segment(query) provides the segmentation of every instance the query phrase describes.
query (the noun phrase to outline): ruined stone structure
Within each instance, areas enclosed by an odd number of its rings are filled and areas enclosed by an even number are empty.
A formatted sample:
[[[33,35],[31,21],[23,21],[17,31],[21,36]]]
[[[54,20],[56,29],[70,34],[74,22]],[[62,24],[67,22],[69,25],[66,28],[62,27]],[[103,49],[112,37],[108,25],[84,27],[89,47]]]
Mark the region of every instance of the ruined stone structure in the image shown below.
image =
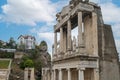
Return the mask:
[[[100,6],[97,5],[97,4],[89,2],[89,0],[83,0],[85,1],[79,0],[71,0],[68,6],[65,6],[62,10],[62,11],[57,14],[57,23],[54,27],[54,41],[52,63],[53,61],[52,69],[42,69],[43,74],[43,80],[116,80],[120,80],[119,75],[119,64],[118,55],[115,44],[112,32],[111,26],[107,24],[104,24],[103,20]],[[78,33],[77,38],[72,38],[72,30],[76,27],[78,27]],[[57,36],[58,33],[60,33],[60,41],[58,41]],[[49,78],[47,78],[51,76],[51,79]]]
[[[34,74],[35,76],[34,72],[34,68],[25,68],[24,73],[24,80],[35,80],[35,77]]]
[[[11,71],[11,66],[12,60],[10,59],[4,59],[0,58],[0,60],[6,61],[4,60],[10,61],[8,67],[3,69],[0,69],[0,80],[9,80],[9,78]]]

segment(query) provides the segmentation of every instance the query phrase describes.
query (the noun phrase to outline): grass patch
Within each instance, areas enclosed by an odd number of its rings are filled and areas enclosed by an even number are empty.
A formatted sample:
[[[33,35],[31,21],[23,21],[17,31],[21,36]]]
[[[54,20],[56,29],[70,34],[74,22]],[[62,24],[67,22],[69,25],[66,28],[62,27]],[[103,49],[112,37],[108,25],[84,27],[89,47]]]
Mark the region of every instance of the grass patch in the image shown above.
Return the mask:
[[[7,69],[9,65],[10,61],[11,60],[0,60],[0,69]]]

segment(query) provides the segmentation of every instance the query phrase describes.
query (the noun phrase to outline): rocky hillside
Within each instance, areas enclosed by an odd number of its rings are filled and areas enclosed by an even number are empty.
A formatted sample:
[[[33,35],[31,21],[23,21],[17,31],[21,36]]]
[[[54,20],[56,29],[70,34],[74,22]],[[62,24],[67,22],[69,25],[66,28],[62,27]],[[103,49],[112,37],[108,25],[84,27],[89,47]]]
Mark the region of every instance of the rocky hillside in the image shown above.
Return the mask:
[[[49,53],[48,54],[48,50],[47,43],[44,41],[43,41],[39,44],[41,45],[35,46],[37,47],[33,50],[29,50],[21,52],[25,54],[21,54],[24,56],[20,59],[18,59],[14,58],[13,61],[11,69],[10,79],[8,80],[24,80],[24,69],[26,66],[24,64],[25,59],[29,59],[33,61],[34,65],[33,65],[35,69],[35,74],[36,80],[41,80],[41,71],[42,67],[51,67],[51,57]],[[15,54],[17,54],[16,52]],[[19,56],[21,56],[20,54]]]

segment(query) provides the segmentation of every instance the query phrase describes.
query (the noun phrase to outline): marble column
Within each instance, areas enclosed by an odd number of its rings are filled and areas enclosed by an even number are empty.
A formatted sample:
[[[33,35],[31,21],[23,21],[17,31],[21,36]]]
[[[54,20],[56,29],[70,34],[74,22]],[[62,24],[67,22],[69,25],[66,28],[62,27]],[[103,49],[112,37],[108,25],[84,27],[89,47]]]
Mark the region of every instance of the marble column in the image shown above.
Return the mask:
[[[52,80],[56,80],[56,70],[54,68],[54,79]]]
[[[83,41],[82,28],[82,12],[78,12],[78,47],[82,47],[83,45]]]
[[[67,50],[67,30],[65,28],[63,31],[63,50],[65,54]]]
[[[62,71],[63,70],[59,69],[59,80],[62,80]]]
[[[54,55],[54,50],[55,52],[54,48],[54,44],[52,47],[52,58]]]
[[[66,69],[68,70],[68,80],[71,80],[71,73],[70,69]]]
[[[99,69],[95,68],[97,69],[94,69],[94,80],[99,80]]]
[[[71,51],[72,45],[72,44],[71,41],[72,43],[71,36],[71,22],[72,21],[68,20],[67,25],[67,45],[68,51]]]
[[[54,54],[57,54],[57,32],[54,32]]]
[[[51,73],[51,80],[54,80],[54,70],[52,70]]]
[[[85,68],[79,68],[78,71],[78,80],[84,80],[84,72]]]
[[[93,41],[94,53],[95,56],[98,56],[98,33],[97,20],[97,14],[94,12],[92,12],[92,24],[93,36]]]
[[[47,80],[47,73],[45,68],[45,75],[44,79]]]
[[[64,51],[63,50],[63,28],[61,26],[60,31],[60,52]]]

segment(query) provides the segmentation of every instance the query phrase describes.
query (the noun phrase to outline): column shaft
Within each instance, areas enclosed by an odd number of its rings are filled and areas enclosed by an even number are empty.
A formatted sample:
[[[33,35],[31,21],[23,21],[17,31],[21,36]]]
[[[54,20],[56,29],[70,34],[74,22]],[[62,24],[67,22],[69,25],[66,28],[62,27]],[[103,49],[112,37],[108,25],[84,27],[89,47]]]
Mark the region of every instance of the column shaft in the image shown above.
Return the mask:
[[[64,51],[63,50],[63,28],[61,26],[60,31],[60,52]]]
[[[54,79],[52,80],[56,80],[56,71],[54,69]]]
[[[24,73],[24,80],[28,80],[28,68],[25,68]]]
[[[83,41],[82,28],[82,12],[78,12],[78,47],[79,47],[83,46]]]
[[[57,54],[57,32],[55,32],[54,35],[54,54]]]
[[[53,77],[54,79],[54,74],[52,70],[51,72],[51,79],[49,80],[54,80]]]
[[[67,30],[64,30],[63,33],[63,51],[66,52],[67,50]]]
[[[52,58],[54,55],[54,46],[52,46]]]
[[[68,44],[67,42],[68,50],[70,51],[72,47],[71,41],[72,43],[71,36],[71,21],[69,19],[68,22],[67,27],[68,25],[67,30],[67,40]]]
[[[47,80],[47,76],[48,78],[47,74],[47,70],[45,70],[45,80]]]
[[[69,68],[68,71],[68,80],[71,80],[71,72]]]
[[[78,71],[78,80],[84,80],[84,71],[80,69]]]
[[[93,43],[94,51],[94,55],[98,56],[98,34],[97,21],[97,14],[94,12],[92,12],[92,24],[93,36]]]
[[[99,80],[99,69],[94,69],[94,80]]]
[[[62,80],[62,70],[60,68],[59,73],[59,80]]]

